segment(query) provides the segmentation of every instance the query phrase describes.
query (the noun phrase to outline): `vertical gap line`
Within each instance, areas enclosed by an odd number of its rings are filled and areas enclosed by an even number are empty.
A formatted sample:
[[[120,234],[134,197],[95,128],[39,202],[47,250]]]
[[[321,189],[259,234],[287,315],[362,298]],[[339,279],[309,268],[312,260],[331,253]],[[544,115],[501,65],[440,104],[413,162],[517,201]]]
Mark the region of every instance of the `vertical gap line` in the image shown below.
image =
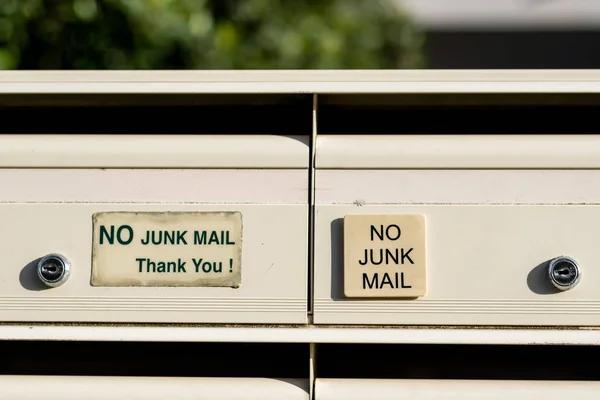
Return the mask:
[[[317,372],[316,369],[316,349],[317,343],[310,343],[309,354],[309,400],[315,400],[315,388]]]
[[[310,141],[309,177],[308,184],[309,191],[308,206],[308,287],[308,295],[307,314],[309,323],[313,323],[314,275],[314,239],[315,217],[315,163],[316,149],[318,106],[318,95],[313,93],[312,110],[312,131]]]

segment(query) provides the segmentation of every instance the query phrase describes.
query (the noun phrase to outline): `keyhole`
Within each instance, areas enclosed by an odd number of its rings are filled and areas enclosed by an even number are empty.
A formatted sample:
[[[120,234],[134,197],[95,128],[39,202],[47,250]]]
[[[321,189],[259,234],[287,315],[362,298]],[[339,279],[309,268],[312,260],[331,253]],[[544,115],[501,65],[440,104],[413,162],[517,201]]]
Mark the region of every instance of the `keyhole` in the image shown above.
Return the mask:
[[[552,261],[549,266],[550,279],[555,287],[561,290],[565,290],[573,287],[578,283],[580,276],[580,270],[578,265],[574,260],[567,257],[560,257],[553,260]]]
[[[46,264],[42,266],[41,272],[43,277],[49,281],[53,281],[60,277],[62,273],[63,269],[61,264],[60,264],[54,260],[49,260]]]
[[[51,254],[41,259],[38,264],[38,276],[42,281],[45,284],[52,287],[58,286],[65,282],[70,273],[70,266],[68,260],[61,255]]]

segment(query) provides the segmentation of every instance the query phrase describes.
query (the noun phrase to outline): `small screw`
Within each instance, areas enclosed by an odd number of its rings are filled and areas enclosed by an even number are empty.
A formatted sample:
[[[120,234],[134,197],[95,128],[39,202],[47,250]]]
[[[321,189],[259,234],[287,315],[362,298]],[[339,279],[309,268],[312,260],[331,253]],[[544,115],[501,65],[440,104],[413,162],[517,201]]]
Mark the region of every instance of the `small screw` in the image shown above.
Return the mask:
[[[49,254],[39,261],[37,270],[39,279],[45,284],[50,287],[56,287],[61,285],[66,282],[70,274],[70,264],[66,257],[59,254]]]
[[[581,277],[581,273],[580,268],[577,262],[571,258],[562,256],[554,259],[550,262],[548,270],[550,281],[558,290],[567,290],[572,288],[578,284]]]

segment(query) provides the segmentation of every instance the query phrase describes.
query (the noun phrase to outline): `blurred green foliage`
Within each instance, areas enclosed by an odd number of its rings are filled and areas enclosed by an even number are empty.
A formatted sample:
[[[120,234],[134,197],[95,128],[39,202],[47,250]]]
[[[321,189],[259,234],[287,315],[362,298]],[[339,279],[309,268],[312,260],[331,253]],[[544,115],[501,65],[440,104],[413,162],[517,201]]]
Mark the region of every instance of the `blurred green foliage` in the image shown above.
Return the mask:
[[[411,20],[387,0],[0,0],[0,69],[331,69],[420,68],[422,36]]]

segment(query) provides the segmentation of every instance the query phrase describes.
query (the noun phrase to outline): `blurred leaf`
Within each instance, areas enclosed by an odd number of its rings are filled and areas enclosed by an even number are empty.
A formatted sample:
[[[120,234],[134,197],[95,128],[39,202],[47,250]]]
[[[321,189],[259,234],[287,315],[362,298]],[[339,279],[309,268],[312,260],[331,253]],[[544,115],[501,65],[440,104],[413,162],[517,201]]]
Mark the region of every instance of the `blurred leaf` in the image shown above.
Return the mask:
[[[94,0],[74,0],[73,4],[73,8],[74,12],[79,19],[83,21],[89,21],[93,20],[96,16],[98,11],[96,1]]]
[[[410,19],[387,0],[96,0],[0,0],[0,68],[39,69],[313,69],[317,68],[360,69],[418,68],[422,66],[422,35]]]
[[[14,68],[17,63],[14,56],[6,49],[0,48],[0,69],[10,69]]]

